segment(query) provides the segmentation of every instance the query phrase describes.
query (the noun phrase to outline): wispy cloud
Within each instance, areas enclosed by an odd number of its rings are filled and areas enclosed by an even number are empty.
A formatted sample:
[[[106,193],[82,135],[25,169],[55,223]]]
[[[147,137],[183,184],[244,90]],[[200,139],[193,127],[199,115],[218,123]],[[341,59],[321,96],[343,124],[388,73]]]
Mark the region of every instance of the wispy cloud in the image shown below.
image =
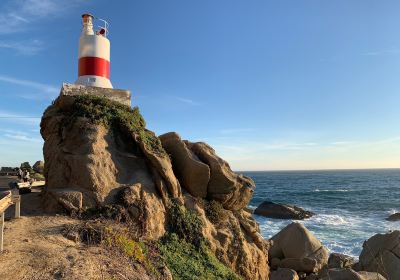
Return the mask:
[[[32,27],[34,22],[47,18],[51,15],[53,17],[62,15],[69,9],[84,1],[81,0],[21,0],[19,1],[10,1],[0,7],[1,10],[0,15],[0,34],[9,34],[23,31]]]
[[[197,106],[201,104],[191,99],[184,98],[180,97],[173,97],[177,100],[183,103],[195,106]]]
[[[383,50],[371,51],[363,53],[360,55],[367,56],[377,56],[392,55],[396,55],[400,54],[400,49],[387,49]]]
[[[224,129],[220,130],[220,133],[223,134],[231,134],[242,133],[254,131],[254,128],[227,128],[229,129]]]
[[[37,142],[42,142],[42,140],[38,138],[33,138],[26,135],[20,134],[5,134],[4,136],[10,139],[20,141],[30,142],[34,142],[39,143]]]
[[[17,54],[26,55],[34,55],[43,50],[44,48],[44,44],[39,40],[31,40],[27,41],[0,41],[0,49],[6,49],[15,51]]]
[[[5,111],[0,110],[0,121],[5,122],[16,123],[21,124],[38,126],[40,122],[41,118],[40,116],[31,116],[22,114],[12,113]],[[16,132],[8,131],[9,134],[12,134]]]
[[[39,90],[46,94],[54,95],[58,93],[59,93],[59,88],[56,87],[48,84],[41,83],[34,81],[17,78],[4,75],[0,75],[0,82],[4,82],[13,84],[27,87]]]

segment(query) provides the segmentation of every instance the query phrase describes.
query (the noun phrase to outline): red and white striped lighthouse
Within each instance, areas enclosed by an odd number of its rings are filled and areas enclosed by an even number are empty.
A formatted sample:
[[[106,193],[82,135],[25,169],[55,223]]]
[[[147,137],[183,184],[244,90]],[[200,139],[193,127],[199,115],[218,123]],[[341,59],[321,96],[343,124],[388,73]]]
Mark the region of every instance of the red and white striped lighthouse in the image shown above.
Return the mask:
[[[105,20],[98,19],[104,23],[104,27],[95,32],[93,28],[93,23],[94,17],[90,14],[83,14],[82,17],[83,23],[83,27],[80,38],[79,47],[79,62],[78,79],[75,84],[105,88],[113,88],[110,79],[110,42],[107,38],[108,30],[108,24]]]

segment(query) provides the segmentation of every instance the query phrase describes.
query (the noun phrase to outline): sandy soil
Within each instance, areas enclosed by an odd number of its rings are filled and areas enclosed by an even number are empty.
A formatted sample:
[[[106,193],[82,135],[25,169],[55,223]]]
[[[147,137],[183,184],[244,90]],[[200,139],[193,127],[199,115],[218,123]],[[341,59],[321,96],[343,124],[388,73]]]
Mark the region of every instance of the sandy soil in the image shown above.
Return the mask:
[[[54,215],[54,216],[43,215],[41,209],[40,189],[33,189],[33,193],[22,195],[21,208],[21,219],[13,219],[14,207],[9,208],[6,213],[6,220],[4,234],[4,251],[0,255],[0,279],[5,280],[28,279],[98,279],[151,279],[139,268],[133,267],[119,258],[114,258],[100,246],[87,246],[79,242],[72,241],[64,237],[62,233],[65,225],[82,223],[82,221],[65,216]],[[5,183],[4,177],[1,184]]]

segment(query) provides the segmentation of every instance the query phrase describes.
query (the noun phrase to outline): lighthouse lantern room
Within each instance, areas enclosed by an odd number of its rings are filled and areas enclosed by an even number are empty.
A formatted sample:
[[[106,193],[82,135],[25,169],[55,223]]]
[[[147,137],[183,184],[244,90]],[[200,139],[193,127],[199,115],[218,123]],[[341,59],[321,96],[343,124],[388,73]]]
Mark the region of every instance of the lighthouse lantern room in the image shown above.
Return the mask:
[[[83,14],[82,17],[83,26],[79,43],[79,56],[78,79],[75,84],[105,88],[113,88],[110,79],[110,42],[107,38],[108,32],[108,24],[105,20],[99,19],[95,19],[103,23],[96,32],[94,31],[93,24],[95,17],[90,14]]]

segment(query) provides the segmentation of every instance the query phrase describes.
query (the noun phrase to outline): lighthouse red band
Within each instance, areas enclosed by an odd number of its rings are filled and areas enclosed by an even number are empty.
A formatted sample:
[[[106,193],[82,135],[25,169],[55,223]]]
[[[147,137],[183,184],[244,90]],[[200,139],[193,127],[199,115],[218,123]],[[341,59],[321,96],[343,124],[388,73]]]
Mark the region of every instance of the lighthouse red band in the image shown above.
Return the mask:
[[[97,57],[81,57],[79,60],[79,76],[83,76],[90,75],[102,77],[109,79],[110,77],[110,62],[105,59]]]

